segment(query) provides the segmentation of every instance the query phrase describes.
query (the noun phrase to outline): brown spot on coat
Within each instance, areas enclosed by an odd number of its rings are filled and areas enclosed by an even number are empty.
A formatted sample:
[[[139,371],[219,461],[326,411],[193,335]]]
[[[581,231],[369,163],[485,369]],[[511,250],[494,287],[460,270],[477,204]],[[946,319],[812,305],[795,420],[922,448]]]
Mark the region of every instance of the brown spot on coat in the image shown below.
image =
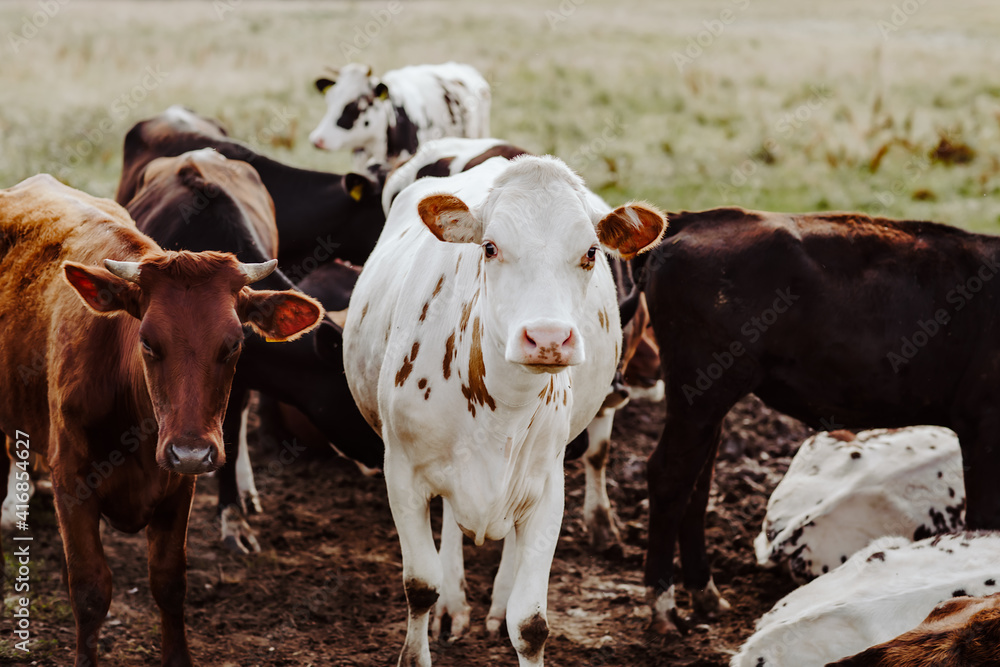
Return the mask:
[[[445,354],[443,362],[443,375],[445,380],[449,379],[451,372],[451,362],[455,355],[455,332],[453,331],[445,342]]]
[[[519,653],[525,658],[530,661],[534,661],[542,650],[549,633],[549,629],[546,620],[540,613],[536,613],[533,617],[523,623],[519,628],[522,642],[521,646],[517,647]]]
[[[431,295],[431,299],[435,298],[440,292],[442,288],[445,281],[445,277],[442,273]]]
[[[415,616],[427,613],[437,602],[439,595],[437,590],[421,580],[413,578],[405,581],[403,586],[411,615]]]
[[[365,303],[362,309],[361,314],[359,321],[359,325],[362,323],[364,319],[367,314],[369,307],[370,303]]]
[[[480,320],[477,316],[473,321],[472,340],[469,359],[469,371],[468,386],[463,385],[462,390],[468,401],[468,410],[475,417],[476,405],[486,405],[492,410],[496,409],[495,401],[489,393],[485,383],[486,371],[482,353]]]
[[[396,375],[395,380],[395,385],[399,387],[403,386],[413,369],[413,363],[414,362],[419,350],[419,342],[414,342],[409,356],[403,358],[403,363]]]
[[[421,378],[418,382],[418,387],[419,389],[423,389],[426,387],[427,383],[427,379],[425,378]]]
[[[422,308],[421,314],[419,318],[419,322],[423,322],[425,320],[429,306],[429,302],[425,302],[425,303]]]
[[[606,322],[603,310],[602,311],[598,311],[598,317],[599,323],[602,329],[606,329]]]

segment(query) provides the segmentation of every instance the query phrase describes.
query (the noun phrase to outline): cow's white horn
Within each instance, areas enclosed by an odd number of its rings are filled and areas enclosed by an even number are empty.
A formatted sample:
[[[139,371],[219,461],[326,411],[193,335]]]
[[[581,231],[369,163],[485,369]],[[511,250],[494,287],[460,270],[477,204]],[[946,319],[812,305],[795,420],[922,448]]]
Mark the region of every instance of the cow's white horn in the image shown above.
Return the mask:
[[[272,273],[277,266],[277,260],[273,259],[266,262],[260,263],[240,263],[240,271],[246,276],[246,280],[245,284],[249,285],[266,277]]]
[[[104,264],[105,268],[113,274],[120,278],[134,283],[138,283],[141,267],[140,262],[120,261],[105,259]]]

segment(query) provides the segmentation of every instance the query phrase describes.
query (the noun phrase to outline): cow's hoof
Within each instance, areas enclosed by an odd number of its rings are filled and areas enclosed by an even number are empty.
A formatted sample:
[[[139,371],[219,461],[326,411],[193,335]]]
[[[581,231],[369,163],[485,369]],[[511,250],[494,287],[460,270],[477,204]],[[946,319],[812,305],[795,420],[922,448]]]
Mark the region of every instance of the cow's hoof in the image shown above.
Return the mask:
[[[253,531],[237,506],[231,505],[223,510],[221,518],[222,527],[221,531],[222,541],[226,548],[239,555],[248,555],[252,553],[259,553],[261,549]]]
[[[649,631],[660,635],[677,634],[686,634],[691,626],[690,619],[681,615],[676,605],[675,596],[675,587],[671,585],[665,589],[647,589],[647,598],[650,602],[652,614]]]
[[[621,537],[616,524],[614,513],[605,508],[597,508],[586,520],[589,536],[589,541],[593,551],[611,560],[623,560],[624,554]]]
[[[649,631],[658,635],[686,635],[689,631],[692,624],[690,618],[682,616],[677,609],[673,609],[665,614],[661,615],[654,614],[649,627]]]
[[[504,627],[505,621],[504,616],[489,615],[486,620],[486,631],[489,638],[496,640],[500,638],[501,629]]]
[[[446,615],[450,620],[450,629],[446,638],[446,643],[455,643],[466,635],[471,623],[471,606],[463,599],[460,604],[452,605],[458,607],[458,611],[453,611],[439,600],[436,606],[431,626],[431,636],[434,641],[442,641],[442,620]]]
[[[696,613],[707,619],[715,619],[731,610],[731,606],[729,602],[725,600],[711,578],[710,577],[708,584],[703,590],[697,591],[692,591],[692,604]]]
[[[245,492],[243,496],[243,501],[247,515],[258,515],[263,513],[258,493],[254,492]]]

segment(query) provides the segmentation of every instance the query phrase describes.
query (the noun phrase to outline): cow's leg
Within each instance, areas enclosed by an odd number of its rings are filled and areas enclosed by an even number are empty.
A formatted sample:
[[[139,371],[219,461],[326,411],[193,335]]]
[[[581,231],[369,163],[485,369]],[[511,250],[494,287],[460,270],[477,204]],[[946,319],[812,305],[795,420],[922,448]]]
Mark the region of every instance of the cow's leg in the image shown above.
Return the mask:
[[[239,456],[240,442],[249,400],[249,391],[234,385],[232,389],[223,424],[223,435],[226,453],[226,463],[217,472],[219,491],[218,511],[221,523],[221,538],[225,546],[235,553],[244,554],[261,551],[254,533],[246,519],[239,492],[236,476],[237,461]]]
[[[691,595],[694,609],[700,614],[711,619],[730,610],[731,606],[721,595],[712,578],[710,564],[706,550],[705,533],[705,518],[714,470],[714,463],[720,440],[720,428],[717,428],[711,440],[711,449],[703,466],[681,522],[679,536],[679,547],[683,571],[684,583]]]
[[[543,663],[544,645],[549,632],[547,620],[547,595],[549,575],[563,516],[564,495],[562,465],[560,459],[557,473],[551,476],[544,491],[532,513],[516,527],[516,569],[513,586],[507,603],[507,627],[512,644],[517,652],[520,667],[541,667]]]
[[[1000,448],[995,441],[1000,419],[989,418],[976,422],[976,428],[955,428],[959,436],[963,465],[964,482],[966,493],[966,528],[971,529],[996,530],[1000,529],[1000,495],[996,490],[996,481],[1000,471]]]
[[[653,610],[651,630],[663,634],[678,630],[683,624],[674,599],[673,561],[674,549],[683,521],[688,525],[696,519],[695,514],[704,519],[704,505],[699,512],[697,506],[688,517],[688,508],[696,485],[716,445],[720,429],[721,420],[700,423],[677,416],[669,407],[677,401],[668,399],[668,411],[661,439],[648,461],[647,478],[650,502],[648,549],[645,568],[645,581]],[[699,536],[692,534],[691,541],[696,542]],[[698,567],[697,563],[692,561],[690,567]],[[691,548],[692,557],[698,552]]]
[[[500,629],[504,622],[509,598],[514,585],[518,557],[516,531],[508,534],[504,541],[500,564],[494,581],[491,605],[486,621],[487,634],[494,638],[498,637]]]
[[[16,451],[12,442],[7,442],[7,448],[0,457],[0,475],[6,479],[5,496],[0,507],[0,531],[9,534],[15,530],[17,520],[16,515],[17,496],[17,484],[27,485],[28,502],[33,497],[35,490],[35,485],[30,475],[17,474],[21,472],[27,472],[12,463],[8,453],[12,454]],[[0,432],[0,441],[8,439]]]
[[[584,456],[585,476],[586,480],[584,506],[584,519],[590,535],[590,542],[594,549],[600,553],[605,553],[614,550],[620,554],[622,550],[620,535],[616,523],[616,518],[611,506],[606,487],[606,470],[615,410],[611,408],[602,408],[587,427],[589,446]]]
[[[429,616],[438,599],[442,581],[442,566],[433,538],[430,521],[429,506],[430,499],[417,483],[407,465],[395,463],[389,455],[388,446],[384,470],[390,507],[401,545],[404,589],[408,607],[408,617],[406,638],[398,663],[399,667],[430,667],[431,663],[428,635]]]
[[[447,614],[451,618],[450,641],[454,642],[463,636],[470,626],[471,608],[466,599],[466,583],[464,569],[463,535],[457,524],[449,501],[444,498],[443,504],[440,555],[443,577],[440,596],[437,602],[431,629],[432,637],[437,641],[440,637],[441,623],[443,616]]]
[[[194,493],[195,481],[192,476],[184,476],[181,486],[174,494],[163,500],[156,510],[146,530],[148,545],[148,562],[151,592],[161,611],[162,663],[165,667],[190,667],[192,663],[185,634],[184,615],[184,602],[186,591],[186,533]]]
[[[96,497],[88,493],[86,498],[75,496],[73,489],[89,489],[81,479],[71,477],[63,480],[53,479],[53,486],[57,518],[64,548],[70,601],[76,621],[76,667],[96,667],[98,663],[98,643],[99,631],[110,606],[112,594],[112,576],[107,564],[99,533],[100,509]]]
[[[250,458],[248,442],[248,420],[250,409],[249,401],[241,412],[238,455],[236,461],[236,475],[240,501],[248,514],[262,514],[262,508],[260,503],[259,494],[256,487],[252,465]]]

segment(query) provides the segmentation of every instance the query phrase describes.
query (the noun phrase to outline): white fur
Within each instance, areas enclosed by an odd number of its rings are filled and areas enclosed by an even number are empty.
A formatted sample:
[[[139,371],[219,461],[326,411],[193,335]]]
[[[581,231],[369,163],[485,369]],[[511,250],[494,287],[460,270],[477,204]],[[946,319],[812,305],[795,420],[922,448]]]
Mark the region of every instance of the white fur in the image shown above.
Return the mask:
[[[340,68],[335,84],[326,91],[327,113],[310,135],[310,141],[328,150],[348,149],[354,152],[356,170],[361,171],[370,163],[389,164],[387,136],[390,126],[395,125],[395,107],[403,107],[407,117],[417,128],[418,145],[430,140],[450,136],[478,138],[488,136],[491,97],[489,85],[479,72],[470,65],[449,62],[444,64],[410,66],[386,72],[381,78],[368,76],[369,67],[355,63]],[[388,87],[389,96],[387,100],[374,99],[350,129],[336,125],[347,105],[360,98],[371,96],[380,81]],[[445,99],[446,93],[456,104],[459,113],[454,117]],[[397,156],[400,161],[411,155]]]
[[[847,558],[875,538],[894,534],[912,539],[917,530],[924,536],[962,527],[964,492],[961,455],[957,436],[948,429],[932,426],[917,426],[899,429],[862,431],[853,441],[845,442],[824,432],[814,435],[802,444],[785,475],[769,499],[763,527],[754,544],[758,560],[762,565],[788,562],[793,577],[800,581],[812,579],[839,566]],[[947,524],[935,528],[932,514]]]
[[[509,633],[522,667],[542,665],[541,654],[528,656],[520,627],[538,614],[545,619],[547,580],[563,513],[563,454],[566,443],[586,426],[602,404],[614,373],[621,332],[616,312],[615,288],[606,261],[600,256],[589,271],[579,261],[597,241],[595,227],[603,217],[578,177],[555,158],[522,157],[511,161],[496,158],[448,179],[421,179],[403,191],[392,206],[384,230],[355,287],[344,332],[344,357],[348,382],[359,407],[381,433],[386,444],[385,473],[390,503],[402,546],[404,581],[418,580],[441,592],[444,566],[431,538],[427,502],[437,494],[448,500],[458,526],[477,543],[516,534],[514,569],[506,606]],[[580,337],[578,365],[542,372],[510,361],[510,339],[524,324],[543,318],[567,324]],[[474,243],[444,243],[435,238],[417,216],[417,202],[435,193],[450,193],[465,202],[481,227],[477,234],[499,247],[501,259],[486,261],[483,249]],[[422,667],[429,665],[427,613],[410,617],[403,656]],[[469,399],[470,352],[477,334],[481,343],[485,383],[493,406]],[[448,379],[442,371],[447,338],[453,334],[455,354]],[[463,309],[469,314],[464,331],[460,325]]]
[[[882,537],[853,555],[844,565],[791,592],[757,622],[756,632],[749,638],[731,662],[731,667],[813,667],[846,657],[893,638],[918,625],[936,605],[960,591],[975,597],[997,592],[996,582],[1000,581],[1000,532],[940,535],[913,543],[902,537]]]

